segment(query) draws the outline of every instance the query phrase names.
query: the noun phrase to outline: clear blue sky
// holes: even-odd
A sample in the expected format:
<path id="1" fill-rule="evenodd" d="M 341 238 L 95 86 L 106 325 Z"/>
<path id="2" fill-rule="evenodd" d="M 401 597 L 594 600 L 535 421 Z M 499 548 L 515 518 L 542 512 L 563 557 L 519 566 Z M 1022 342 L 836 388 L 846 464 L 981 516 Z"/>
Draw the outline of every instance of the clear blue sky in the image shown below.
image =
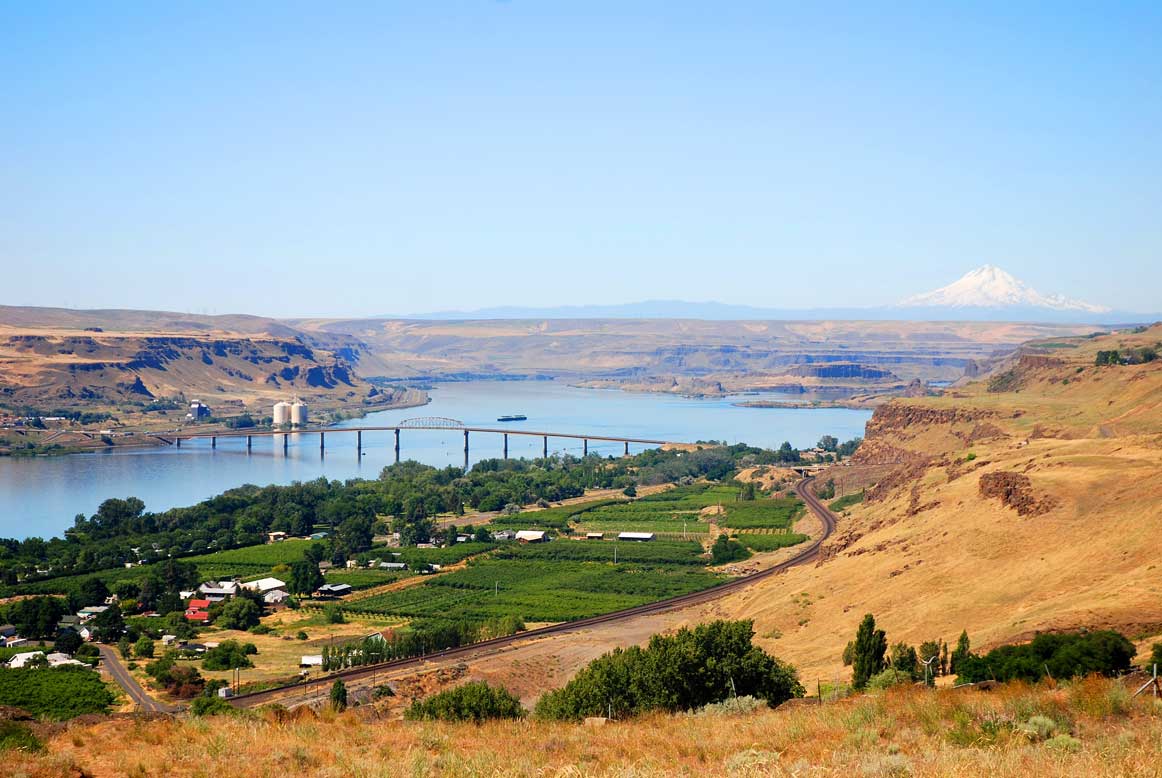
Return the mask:
<path id="1" fill-rule="evenodd" d="M 0 303 L 281 315 L 353 315 L 521 304 L 578 304 L 673 298 L 783 307 L 874 305 L 944 284 L 979 264 L 994 262 L 1038 288 L 1134 311 L 1162 308 L 1162 7 L 1157 3 L 989 3 L 549 2 L 91 2 L 13 2 L 0 7 Z"/>

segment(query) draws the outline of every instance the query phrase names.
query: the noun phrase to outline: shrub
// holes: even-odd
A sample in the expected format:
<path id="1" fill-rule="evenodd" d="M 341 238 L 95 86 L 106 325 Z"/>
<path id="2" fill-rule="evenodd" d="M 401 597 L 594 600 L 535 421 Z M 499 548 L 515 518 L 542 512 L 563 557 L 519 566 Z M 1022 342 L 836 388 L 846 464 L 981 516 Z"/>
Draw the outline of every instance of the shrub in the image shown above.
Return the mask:
<path id="1" fill-rule="evenodd" d="M 141 637 L 134 646 L 134 656 L 141 658 L 153 658 L 155 649 L 154 641 L 147 637 Z"/>
<path id="2" fill-rule="evenodd" d="M 696 709 L 708 704 L 723 701 L 734 695 L 759 697 L 773 706 L 804 693 L 795 670 L 753 645 L 753 623 L 749 621 L 715 621 L 692 629 L 685 628 L 672 635 L 654 635 L 645 649 L 634 646 L 625 650 L 617 649 L 593 661 L 561 689 L 542 696 L 535 709 L 541 718 L 574 720 L 600 715 L 628 716 L 652 710 L 673 712 Z"/>
<path id="3" fill-rule="evenodd" d="M 330 703 L 332 708 L 338 712 L 342 712 L 347 708 L 348 702 L 348 695 L 345 683 L 340 679 L 336 679 L 330 691 Z"/>
<path id="4" fill-rule="evenodd" d="M 956 661 L 955 666 L 959 682 L 977 682 L 994 678 L 999 681 L 1019 679 L 1033 683 L 1041 680 L 1047 672 L 1055 679 L 1064 679 L 1096 673 L 1113 676 L 1127 670 L 1136 650 L 1132 643 L 1122 634 L 1110 630 L 1099 630 L 1091 632 L 1052 634 L 1038 634 L 1030 644 L 1001 646 L 982 657 L 969 653 Z"/>
<path id="5" fill-rule="evenodd" d="M 246 630 L 258 624 L 261 616 L 261 608 L 253 601 L 244 597 L 236 597 L 225 604 L 218 615 L 215 622 L 217 626 L 223 629 Z"/>
<path id="6" fill-rule="evenodd" d="M 219 646 L 206 650 L 203 661 L 203 669 L 214 671 L 253 667 L 252 661 L 247 657 L 258 652 L 253 644 L 243 644 L 233 640 L 223 641 Z"/>
<path id="7" fill-rule="evenodd" d="M 43 750 L 43 744 L 27 727 L 14 721 L 0 721 L 0 753 L 10 750 L 17 750 L 27 752 L 38 752 Z"/>
<path id="8" fill-rule="evenodd" d="M 212 697 L 202 696 L 193 700 L 190 706 L 190 712 L 195 716 L 208 716 L 230 714 L 234 713 L 235 709 L 227 702 L 223 699 L 216 696 Z"/>
<path id="9" fill-rule="evenodd" d="M 423 700 L 416 700 L 405 714 L 405 719 L 414 720 L 468 721 L 478 723 L 493 719 L 520 719 L 526 714 L 518 699 L 504 688 L 490 686 L 484 682 L 470 682 L 461 686 L 438 693 Z"/>
<path id="10" fill-rule="evenodd" d="M 255 625 L 248 630 L 251 634 L 262 635 L 273 633 L 273 628 L 268 625 L 262 623 Z"/>
<path id="11" fill-rule="evenodd" d="M 911 679 L 909 675 L 898 670 L 893 667 L 890 667 L 873 676 L 868 679 L 865 688 L 872 690 L 883 690 L 901 684 L 909 683 Z"/>
<path id="12" fill-rule="evenodd" d="M 308 634 L 304 631 L 301 630 L 296 633 L 296 639 L 305 641 L 309 638 Z"/>
<path id="13" fill-rule="evenodd" d="M 714 564 L 723 564 L 747 558 L 750 554 L 742 544 L 735 540 L 730 539 L 726 534 L 720 534 L 713 545 L 711 551 Z"/>
<path id="14" fill-rule="evenodd" d="M 329 604 L 324 609 L 324 614 L 328 624 L 342 624 L 346 622 L 342 609 L 336 604 Z"/>
<path id="15" fill-rule="evenodd" d="M 697 710 L 694 715 L 704 716 L 709 715 L 717 716 L 724 715 L 744 715 L 752 713 L 767 706 L 766 701 L 748 695 L 739 697 L 731 697 L 721 702 L 707 704 Z"/>

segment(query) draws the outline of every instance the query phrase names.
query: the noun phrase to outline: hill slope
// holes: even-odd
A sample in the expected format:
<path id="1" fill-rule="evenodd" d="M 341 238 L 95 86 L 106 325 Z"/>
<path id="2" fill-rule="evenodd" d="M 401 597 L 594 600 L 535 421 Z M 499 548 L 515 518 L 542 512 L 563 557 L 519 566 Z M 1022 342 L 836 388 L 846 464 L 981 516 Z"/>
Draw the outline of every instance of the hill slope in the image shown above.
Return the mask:
<path id="1" fill-rule="evenodd" d="M 873 612 L 892 640 L 920 641 L 939 637 L 951 642 L 965 628 L 978 646 L 1026 638 L 1039 630 L 1110 626 L 1137 638 L 1162 632 L 1162 566 L 1157 557 L 1157 537 L 1162 525 L 1162 363 L 1094 367 L 1097 351 L 1156 346 L 1162 339 L 1162 325 L 1145 332 L 1031 345 L 1003 372 L 935 398 L 896 400 L 876 411 L 853 465 L 831 470 L 841 494 L 867 487 L 867 499 L 851 509 L 825 550 L 826 562 L 761 584 L 727 604 L 727 615 L 753 617 L 769 648 L 803 668 L 806 679 L 847 677 L 838 655 L 864 613 Z"/>

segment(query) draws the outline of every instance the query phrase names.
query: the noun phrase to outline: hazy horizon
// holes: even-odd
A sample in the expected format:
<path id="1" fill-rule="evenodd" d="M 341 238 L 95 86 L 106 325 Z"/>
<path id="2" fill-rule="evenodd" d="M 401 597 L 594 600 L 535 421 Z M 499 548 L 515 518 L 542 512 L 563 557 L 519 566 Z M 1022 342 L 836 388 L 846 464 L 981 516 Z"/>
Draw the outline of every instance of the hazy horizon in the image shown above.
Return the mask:
<path id="1" fill-rule="evenodd" d="M 770 309 L 875 308 L 949 283 L 980 264 L 997 264 L 1034 288 L 1128 311 L 1156 311 L 1162 204 L 1162 55 L 1155 44 L 1162 8 L 985 7 L 872 10 L 854 3 L 823 7 L 675 4 L 472 2 L 444 4 L 354 3 L 324 8 L 302 3 L 83 6 L 14 4 L 0 11 L 3 105 L 0 126 L 0 255 L 7 279 L 0 304 L 81 308 L 124 308 L 297 317 L 402 314 L 512 306 L 613 305 L 648 300 L 704 300 Z"/>

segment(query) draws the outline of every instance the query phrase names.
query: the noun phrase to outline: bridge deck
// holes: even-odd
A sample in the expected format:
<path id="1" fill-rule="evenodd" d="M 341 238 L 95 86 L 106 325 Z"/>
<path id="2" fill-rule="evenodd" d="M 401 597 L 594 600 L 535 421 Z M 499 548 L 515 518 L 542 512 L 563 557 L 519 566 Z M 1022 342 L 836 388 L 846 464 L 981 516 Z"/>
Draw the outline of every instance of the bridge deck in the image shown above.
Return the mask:
<path id="1" fill-rule="evenodd" d="M 431 430 L 449 432 L 459 431 L 544 437 L 642 444 L 647 445 L 665 445 L 678 444 L 678 441 L 672 441 L 603 435 L 538 431 L 507 428 L 427 426 L 393 426 L 334 427 L 288 430 L 229 430 L 218 432 L 178 433 L 163 434 L 168 438 L 186 440 L 195 439 L 273 436 L 299 434 L 332 433 L 348 433 L 386 431 Z"/>

